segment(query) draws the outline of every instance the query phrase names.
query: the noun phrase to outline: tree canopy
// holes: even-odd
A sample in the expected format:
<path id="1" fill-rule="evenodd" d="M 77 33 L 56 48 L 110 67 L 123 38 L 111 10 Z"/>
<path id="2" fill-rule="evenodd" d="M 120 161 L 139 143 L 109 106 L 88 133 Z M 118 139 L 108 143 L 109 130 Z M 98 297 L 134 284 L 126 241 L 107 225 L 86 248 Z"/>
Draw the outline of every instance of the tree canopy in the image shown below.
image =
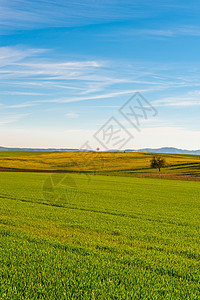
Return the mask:
<path id="1" fill-rule="evenodd" d="M 159 173 L 161 169 L 161 168 L 166 167 L 166 162 L 164 158 L 160 157 L 158 157 L 154 156 L 151 160 L 151 168 L 159 169 Z"/>

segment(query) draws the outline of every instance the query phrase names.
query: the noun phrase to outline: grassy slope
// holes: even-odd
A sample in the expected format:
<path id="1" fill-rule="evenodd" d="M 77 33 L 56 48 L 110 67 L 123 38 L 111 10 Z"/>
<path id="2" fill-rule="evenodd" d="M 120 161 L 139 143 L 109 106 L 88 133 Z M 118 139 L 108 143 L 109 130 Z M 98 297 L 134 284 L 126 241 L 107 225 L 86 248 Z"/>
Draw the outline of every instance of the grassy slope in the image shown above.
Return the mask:
<path id="1" fill-rule="evenodd" d="M 91 172 L 95 171 L 100 172 L 135 173 L 157 173 L 157 170 L 150 169 L 150 160 L 153 155 L 148 153 L 126 153 L 82 152 L 58 152 L 54 153 L 28 152 L 16 152 L 2 151 L 0 154 L 0 168 L 6 168 L 44 170 L 51 170 L 78 171 L 85 172 L 83 171 Z M 163 170 L 164 173 L 171 174 L 200 175 L 200 160 L 199 156 L 186 155 L 182 155 L 160 154 L 167 160 L 168 167 Z"/>
<path id="2" fill-rule="evenodd" d="M 7 299 L 181 299 L 199 299 L 200 295 L 199 283 L 200 277 L 199 249 L 200 241 L 200 227 L 199 223 L 200 207 L 200 183 L 137 178 L 98 176 L 91 176 L 89 182 L 87 176 L 83 174 L 73 174 L 69 177 L 74 180 L 78 189 L 76 196 L 65 201 L 50 202 L 44 199 L 42 193 L 42 186 L 49 174 L 13 173 L 0 173 L 1 243 L 1 249 L 0 264 L 1 274 L 0 299 Z"/>

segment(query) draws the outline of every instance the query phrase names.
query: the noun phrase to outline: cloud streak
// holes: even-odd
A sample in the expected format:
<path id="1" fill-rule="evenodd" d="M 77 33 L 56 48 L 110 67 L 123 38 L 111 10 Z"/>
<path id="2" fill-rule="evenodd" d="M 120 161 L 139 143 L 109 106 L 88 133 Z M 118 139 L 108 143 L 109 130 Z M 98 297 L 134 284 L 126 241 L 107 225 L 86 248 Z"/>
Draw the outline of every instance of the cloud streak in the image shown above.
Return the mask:
<path id="1" fill-rule="evenodd" d="M 117 0 L 97 1 L 87 0 L 82 1 L 72 0 L 65 1 L 65 0 L 50 1 L 46 0 L 12 0 L 14 1 L 0 0 L 0 28 L 2 31 L 24 29 L 55 27 L 68 27 L 81 26 L 85 25 L 119 21 L 158 16 L 165 12 L 172 13 L 179 9 L 179 11 L 187 10 L 189 11 L 195 7 L 194 3 L 183 4 L 178 1 L 166 1 L 154 0 L 150 4 L 148 0 L 137 0 L 134 1 L 128 0 L 121 1 Z"/>
<path id="2" fill-rule="evenodd" d="M 2 114 L 1 112 L 0 117 L 0 125 L 4 125 L 17 122 L 18 121 L 26 117 L 31 115 L 30 113 L 22 114 L 15 114 L 17 113 L 10 114 L 6 113 Z"/>
<path id="3" fill-rule="evenodd" d="M 60 103 L 60 104 L 91 100 L 110 99 L 126 95 L 132 94 L 138 91 L 147 93 L 155 91 L 163 91 L 172 88 L 190 88 L 199 87 L 199 80 L 193 76 L 172 75 L 172 67 L 159 65 L 147 65 L 133 64 L 130 72 L 127 72 L 126 66 L 117 64 L 113 62 L 108 62 L 93 60 L 54 61 L 53 59 L 46 61 L 41 58 L 45 52 L 51 52 L 51 50 L 45 49 L 28 49 L 17 47 L 2 47 L 0 50 L 0 70 L 1 102 L 8 108 L 22 109 L 40 105 Z M 198 105 L 198 99 L 190 100 L 190 95 L 183 101 L 184 98 L 174 100 L 170 98 L 155 102 L 155 105 L 166 106 L 171 106 Z M 5 100 L 9 96 L 16 102 L 8 105 Z M 170 75 L 167 75 L 168 71 Z"/>
<path id="4" fill-rule="evenodd" d="M 153 101 L 153 105 L 159 107 L 165 106 L 172 107 L 181 107 L 196 106 L 200 106 L 200 90 L 198 90 L 196 91 L 188 92 L 185 96 L 185 94 L 177 96 L 172 97 L 168 97 L 160 99 Z"/>
<path id="5" fill-rule="evenodd" d="M 155 28 L 153 29 L 142 29 L 130 30 L 123 34 L 134 36 L 142 36 L 142 35 L 146 37 L 163 37 L 167 38 L 181 36 L 200 36 L 200 27 L 194 26 L 182 26 L 176 27 L 177 26 L 173 27 L 160 29 Z"/>

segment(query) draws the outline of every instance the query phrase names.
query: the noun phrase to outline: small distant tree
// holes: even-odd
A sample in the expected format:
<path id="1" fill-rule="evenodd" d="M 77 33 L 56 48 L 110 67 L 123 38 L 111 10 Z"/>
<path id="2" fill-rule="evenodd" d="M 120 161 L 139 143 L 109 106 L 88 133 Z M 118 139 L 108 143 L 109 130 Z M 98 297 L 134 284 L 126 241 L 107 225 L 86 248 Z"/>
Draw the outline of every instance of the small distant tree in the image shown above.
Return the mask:
<path id="1" fill-rule="evenodd" d="M 97 146 L 96 151 L 99 151 L 101 149 L 98 147 Z"/>
<path id="2" fill-rule="evenodd" d="M 151 160 L 150 162 L 151 168 L 156 168 L 154 169 L 158 168 L 159 169 L 159 173 L 161 169 L 162 168 L 166 167 L 166 162 L 164 158 L 160 157 L 158 157 L 154 156 Z"/>

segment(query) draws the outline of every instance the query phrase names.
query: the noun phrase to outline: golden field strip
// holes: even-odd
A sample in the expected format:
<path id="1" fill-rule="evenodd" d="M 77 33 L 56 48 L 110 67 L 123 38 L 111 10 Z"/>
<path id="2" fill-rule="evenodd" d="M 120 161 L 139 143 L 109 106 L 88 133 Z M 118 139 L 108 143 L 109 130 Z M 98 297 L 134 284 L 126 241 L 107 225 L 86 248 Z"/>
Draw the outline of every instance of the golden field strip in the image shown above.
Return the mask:
<path id="1" fill-rule="evenodd" d="M 0 170 L 17 170 L 54 171 L 77 172 L 91 172 L 113 174 L 118 174 L 125 175 L 123 174 L 134 175 L 140 174 L 143 176 L 157 176 L 159 170 L 151 169 L 150 166 L 150 161 L 154 154 L 150 153 L 144 153 L 134 152 L 130 153 L 98 152 L 81 151 L 59 152 L 37 152 L 15 151 L 0 151 Z M 170 175 L 179 176 L 193 176 L 200 177 L 200 156 L 194 155 L 163 154 L 162 154 L 158 154 L 166 159 L 167 167 L 161 170 L 161 176 L 172 176 Z"/>

